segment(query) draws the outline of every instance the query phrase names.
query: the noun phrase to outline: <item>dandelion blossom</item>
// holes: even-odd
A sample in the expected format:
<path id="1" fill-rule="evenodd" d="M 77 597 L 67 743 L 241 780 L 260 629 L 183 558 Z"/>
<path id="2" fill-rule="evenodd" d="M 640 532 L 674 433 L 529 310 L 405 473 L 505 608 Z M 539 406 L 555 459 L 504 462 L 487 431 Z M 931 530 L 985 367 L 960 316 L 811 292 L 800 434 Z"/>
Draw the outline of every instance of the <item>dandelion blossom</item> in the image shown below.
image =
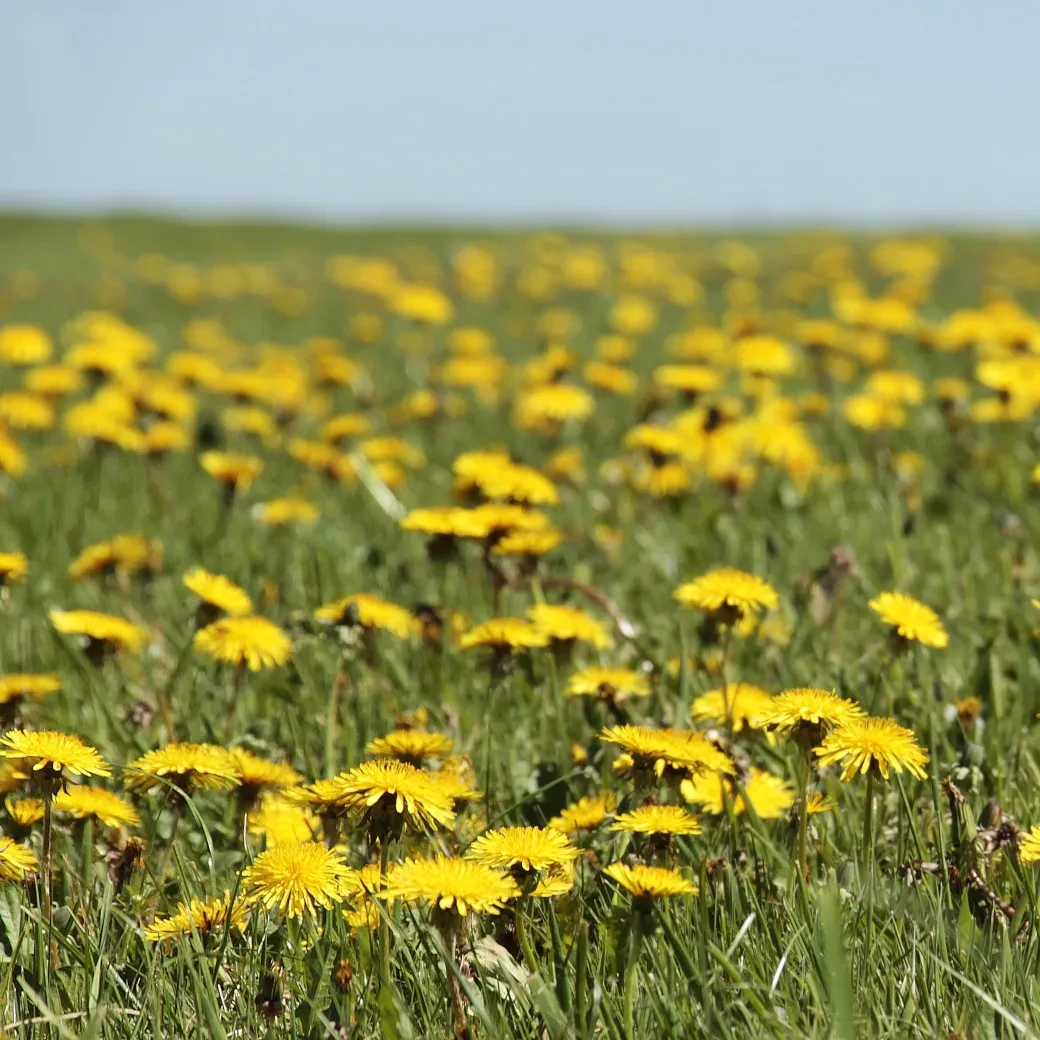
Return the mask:
<path id="1" fill-rule="evenodd" d="M 55 731 L 40 731 L 14 730 L 5 734 L 0 740 L 0 756 L 17 760 L 20 769 L 36 772 L 46 771 L 56 776 L 90 776 L 111 777 L 111 769 L 96 750 L 75 736 Z"/>
<path id="2" fill-rule="evenodd" d="M 842 767 L 841 782 L 847 782 L 856 775 L 876 771 L 887 781 L 891 769 L 898 773 L 906 771 L 919 780 L 926 779 L 925 766 L 930 758 L 928 752 L 919 746 L 912 730 L 902 727 L 890 719 L 868 717 L 850 720 L 824 737 L 822 745 L 815 749 L 821 766 L 839 763 Z"/>
<path id="3" fill-rule="evenodd" d="M 222 934 L 228 926 L 238 932 L 244 932 L 247 926 L 247 909 L 241 900 L 232 907 L 230 893 L 226 892 L 223 898 L 209 901 L 193 900 L 186 904 L 180 904 L 176 913 L 167 917 L 158 917 L 143 929 L 144 937 L 151 942 L 171 942 L 175 939 L 189 937 L 193 932 L 202 937 L 213 934 Z"/>
<path id="4" fill-rule="evenodd" d="M 242 880 L 247 905 L 274 910 L 289 918 L 302 918 L 306 915 L 316 915 L 318 908 L 330 909 L 357 889 L 357 874 L 342 863 L 337 853 L 316 842 L 305 842 L 293 845 L 276 845 L 262 853 L 243 873 Z"/>
<path id="5" fill-rule="evenodd" d="M 22 881 L 30 873 L 39 870 L 39 863 L 32 851 L 5 836 L 0 836 L 0 880 L 7 881 Z"/>
<path id="6" fill-rule="evenodd" d="M 675 589 L 674 597 L 682 606 L 695 607 L 712 614 L 719 614 L 724 623 L 734 623 L 763 610 L 776 610 L 780 606 L 776 591 L 762 579 L 752 574 L 732 568 L 719 568 Z"/>
<path id="7" fill-rule="evenodd" d="M 219 663 L 225 663 L 255 671 L 274 668 L 287 663 L 291 652 L 291 640 L 277 625 L 266 618 L 259 616 L 226 617 L 198 631 L 193 640 L 195 648 L 207 654 Z"/>
<path id="8" fill-rule="evenodd" d="M 945 648 L 948 644 L 949 638 L 938 615 L 929 607 L 906 595 L 898 592 L 883 592 L 869 603 L 870 608 L 876 612 L 885 623 L 893 627 L 898 637 L 908 642 L 916 641 L 935 648 Z"/>
<path id="9" fill-rule="evenodd" d="M 190 743 L 173 743 L 148 752 L 128 765 L 125 770 L 124 783 L 133 791 L 144 792 L 159 788 L 170 782 L 180 789 L 189 792 L 196 789 L 217 790 L 229 790 L 241 784 L 241 773 L 235 758 L 225 749 L 217 745 Z"/>
<path id="10" fill-rule="evenodd" d="M 520 896 L 520 890 L 514 879 L 487 866 L 467 859 L 438 857 L 430 859 L 409 859 L 389 870 L 385 888 L 374 893 L 378 898 L 389 900 L 400 899 L 405 902 L 430 904 L 443 912 L 452 912 L 460 917 L 466 917 L 470 912 L 498 914 L 508 901 Z"/>

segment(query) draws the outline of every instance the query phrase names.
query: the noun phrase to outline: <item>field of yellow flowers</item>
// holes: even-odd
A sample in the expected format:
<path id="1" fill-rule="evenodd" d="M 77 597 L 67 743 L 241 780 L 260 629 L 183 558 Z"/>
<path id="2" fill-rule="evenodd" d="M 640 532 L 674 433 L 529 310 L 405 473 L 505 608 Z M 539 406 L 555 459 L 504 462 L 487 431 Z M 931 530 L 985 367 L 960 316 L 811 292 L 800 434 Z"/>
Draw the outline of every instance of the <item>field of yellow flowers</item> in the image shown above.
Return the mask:
<path id="1" fill-rule="evenodd" d="M 0 223 L 0 1035 L 31 1038 L 440 1037 L 1003 1037 L 1038 1034 L 1040 787 L 1039 595 L 1040 242 L 1025 238 L 859 237 L 832 232 L 740 236 L 363 231 L 122 221 L 93 224 L 8 218 Z"/>

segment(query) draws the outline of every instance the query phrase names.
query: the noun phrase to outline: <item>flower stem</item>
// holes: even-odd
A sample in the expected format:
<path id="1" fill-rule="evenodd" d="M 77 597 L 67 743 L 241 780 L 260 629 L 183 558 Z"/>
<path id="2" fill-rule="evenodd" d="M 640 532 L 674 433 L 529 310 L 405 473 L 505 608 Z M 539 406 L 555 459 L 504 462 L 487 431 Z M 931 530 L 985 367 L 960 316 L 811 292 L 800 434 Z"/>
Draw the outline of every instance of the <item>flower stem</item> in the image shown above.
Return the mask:
<path id="1" fill-rule="evenodd" d="M 808 801 L 811 764 L 811 751 L 806 749 L 804 760 L 803 778 L 798 823 L 798 864 L 803 876 L 808 878 L 807 855 Z"/>
<path id="2" fill-rule="evenodd" d="M 381 982 L 383 986 L 390 987 L 390 928 L 387 921 L 380 921 L 379 935 L 380 968 Z M 385 884 L 389 863 L 389 840 L 384 837 L 380 843 L 380 884 Z M 449 978 L 453 976 L 449 969 Z"/>
<path id="3" fill-rule="evenodd" d="M 526 966 L 533 975 L 538 968 L 533 945 L 529 934 L 527 916 L 530 904 L 530 897 L 523 897 L 517 901 L 515 912 L 515 922 L 517 939 L 521 949 Z"/>
<path id="4" fill-rule="evenodd" d="M 638 913 L 632 919 L 629 953 L 625 972 L 623 1013 L 624 1017 L 624 1034 L 625 1040 L 634 1040 L 634 1001 L 638 971 L 638 962 L 641 951 L 643 939 L 643 924 Z"/>
<path id="5" fill-rule="evenodd" d="M 44 811 L 42 845 L 42 864 L 44 880 L 44 912 L 48 941 L 51 934 L 53 914 L 52 895 L 52 794 L 49 788 L 44 792 Z"/>
<path id="6" fill-rule="evenodd" d="M 862 843 L 862 857 L 864 877 L 869 882 L 873 868 L 873 812 L 874 792 L 873 788 L 874 780 L 873 768 L 867 774 L 866 798 L 864 812 L 864 823 Z"/>

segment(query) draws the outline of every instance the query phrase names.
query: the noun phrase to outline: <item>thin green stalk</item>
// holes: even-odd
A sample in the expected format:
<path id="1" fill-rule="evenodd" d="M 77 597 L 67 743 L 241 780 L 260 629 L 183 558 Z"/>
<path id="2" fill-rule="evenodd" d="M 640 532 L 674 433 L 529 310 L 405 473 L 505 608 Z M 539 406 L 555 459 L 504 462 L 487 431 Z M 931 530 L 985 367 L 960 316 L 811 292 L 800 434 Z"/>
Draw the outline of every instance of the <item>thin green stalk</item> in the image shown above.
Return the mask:
<path id="1" fill-rule="evenodd" d="M 49 785 L 44 793 L 44 811 L 42 845 L 42 864 L 44 883 L 44 915 L 48 944 L 51 940 L 53 916 L 52 892 L 52 793 Z"/>
<path id="2" fill-rule="evenodd" d="M 528 928 L 527 916 L 530 905 L 530 897 L 524 896 L 517 901 L 514 917 L 518 942 L 521 948 L 526 966 L 532 974 L 538 971 L 538 965 Z"/>
<path id="3" fill-rule="evenodd" d="M 623 1009 L 624 1035 L 627 1040 L 634 1040 L 634 1003 L 638 970 L 638 963 L 643 941 L 643 930 L 642 923 L 638 911 L 634 916 L 631 931 L 628 961 L 626 965 L 624 985 L 624 1002 Z"/>
<path id="4" fill-rule="evenodd" d="M 866 798 L 864 812 L 864 822 L 862 842 L 862 861 L 865 880 L 869 881 L 871 877 L 873 868 L 873 814 L 874 792 L 874 779 L 873 768 L 867 774 Z"/>
<path id="5" fill-rule="evenodd" d="M 798 825 L 798 865 L 803 877 L 808 877 L 807 856 L 808 802 L 810 773 L 811 769 L 811 751 L 806 749 L 803 758 L 803 766 L 802 785 Z"/>
<path id="6" fill-rule="evenodd" d="M 381 921 L 379 930 L 380 974 L 382 986 L 389 987 L 391 978 L 390 939 L 390 927 L 388 921 Z M 380 843 L 380 883 L 384 882 L 388 872 L 390 845 L 389 841 L 384 837 Z"/>

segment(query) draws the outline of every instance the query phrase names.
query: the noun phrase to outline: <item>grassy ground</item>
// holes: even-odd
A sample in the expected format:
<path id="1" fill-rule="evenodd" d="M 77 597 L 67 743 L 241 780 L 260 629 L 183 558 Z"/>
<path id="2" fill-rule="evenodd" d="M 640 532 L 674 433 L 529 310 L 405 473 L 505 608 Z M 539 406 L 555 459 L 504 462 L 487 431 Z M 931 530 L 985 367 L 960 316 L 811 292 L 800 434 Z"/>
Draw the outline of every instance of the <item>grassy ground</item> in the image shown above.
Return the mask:
<path id="1" fill-rule="evenodd" d="M 703 834 L 674 841 L 660 859 L 697 884 L 700 894 L 656 900 L 636 958 L 632 898 L 600 870 L 642 850 L 606 825 L 585 835 L 572 892 L 470 919 L 453 961 L 423 906 L 386 903 L 377 929 L 353 929 L 337 907 L 296 922 L 253 909 L 244 935 L 224 927 L 166 944 L 147 941 L 142 927 L 187 899 L 240 895 L 242 871 L 264 848 L 233 793 L 197 792 L 184 811 L 167 791 L 137 796 L 144 867 L 121 886 L 109 868 L 128 834 L 55 817 L 52 925 L 47 929 L 41 873 L 0 885 L 0 1024 L 15 1037 L 451 1036 L 456 982 L 471 1036 L 1005 1036 L 1038 1032 L 1036 874 L 1018 858 L 1016 831 L 1040 821 L 1035 596 L 1040 595 L 1036 502 L 1029 482 L 1036 455 L 1032 368 L 1014 359 L 1040 349 L 1040 332 L 991 307 L 982 332 L 949 350 L 952 313 L 1003 298 L 1037 312 L 1040 242 L 956 237 L 878 255 L 874 241 L 828 233 L 741 236 L 753 251 L 735 254 L 713 237 L 508 234 L 195 225 L 131 219 L 95 224 L 8 218 L 0 222 L 0 325 L 38 323 L 63 351 L 83 338 L 71 321 L 101 307 L 152 339 L 157 354 L 139 367 L 160 371 L 196 319 L 213 319 L 237 345 L 208 348 L 227 371 L 260 364 L 266 344 L 296 348 L 306 392 L 287 410 L 273 395 L 259 404 L 283 421 L 278 443 L 226 428 L 227 394 L 195 389 L 191 449 L 157 459 L 71 437 L 61 419 L 89 387 L 58 403 L 54 430 L 11 430 L 28 463 L 3 481 L 0 550 L 27 554 L 29 577 L 4 592 L 0 671 L 61 673 L 62 691 L 18 707 L 17 725 L 76 733 L 114 765 L 110 789 L 122 792 L 121 767 L 171 739 L 240 746 L 293 765 L 309 780 L 334 776 L 366 759 L 364 746 L 420 707 L 472 762 L 481 794 L 436 841 L 414 833 L 394 845 L 392 859 L 462 848 L 486 826 L 542 825 L 580 797 L 609 789 L 630 809 L 647 797 L 615 772 L 598 730 L 613 721 L 606 707 L 563 697 L 567 677 L 582 664 L 620 664 L 646 671 L 654 694 L 628 709 L 634 723 L 688 728 L 693 700 L 738 679 L 775 692 L 798 686 L 833 690 L 912 729 L 930 756 L 926 779 L 876 780 L 871 868 L 863 863 L 867 781 L 823 769 L 813 782 L 837 807 L 810 819 L 808 878 L 796 868 L 797 812 L 702 814 Z M 597 600 L 547 583 L 495 589 L 477 544 L 447 564 L 429 559 L 422 535 L 399 530 L 400 511 L 452 502 L 452 462 L 460 453 L 498 444 L 543 472 L 562 448 L 581 448 L 584 473 L 557 479 L 559 502 L 544 509 L 565 537 L 538 572 L 592 586 L 630 623 L 619 626 Z M 689 489 L 663 498 L 639 491 L 625 466 L 649 465 L 623 439 L 641 419 L 670 423 L 688 407 L 677 393 L 654 398 L 652 375 L 680 331 L 701 325 L 727 330 L 726 346 L 702 363 L 724 376 L 723 394 L 759 424 L 760 442 L 740 455 L 755 480 L 735 493 L 711 473 L 711 454 L 682 462 Z M 293 640 L 289 664 L 253 673 L 219 668 L 191 647 L 196 602 L 180 577 L 197 564 L 234 579 Z M 587 609 L 611 631 L 610 649 L 532 650 L 499 675 L 481 650 L 459 650 L 454 627 L 524 612 L 541 596 Z M 325 416 L 354 411 L 422 451 L 422 463 L 336 483 L 303 466 L 286 449 L 293 436 L 315 439 Z M 679 608 L 672 589 L 722 564 L 757 573 L 779 592 L 780 608 L 757 635 L 705 643 L 701 612 Z M 558 338 L 577 359 L 562 381 L 591 389 L 593 414 L 542 432 L 512 421 L 530 359 L 544 354 L 544 313 L 564 308 L 572 323 Z M 430 603 L 446 622 L 441 643 L 383 633 L 345 644 L 311 617 L 320 604 L 361 591 L 407 607 Z M 454 308 L 447 324 L 418 324 L 395 311 L 395 298 L 330 284 L 328 258 L 345 254 L 393 260 L 399 281 L 438 285 Z M 628 396 L 588 386 L 581 365 L 602 350 L 616 300 L 630 295 L 654 302 L 655 326 L 630 336 L 638 391 Z M 147 647 L 94 664 L 47 620 L 53 607 L 108 610 L 148 629 Z M 799 320 L 827 318 L 854 281 L 870 296 L 910 299 L 903 328 L 886 329 L 884 314 L 837 308 L 848 364 L 824 371 L 799 344 Z M 873 368 L 914 373 L 923 392 L 900 426 L 867 431 L 848 422 L 842 402 L 861 391 Z M 131 531 L 161 543 L 164 561 L 153 576 L 71 579 L 67 568 L 85 546 Z M 444 387 L 436 378 L 456 327 L 486 329 L 509 367 L 499 388 Z M 948 648 L 897 648 L 867 601 L 883 590 L 900 590 L 935 608 L 950 635 Z M 794 743 L 700 722 L 727 751 L 800 789 L 804 757 Z M 733 371 L 733 338 L 758 327 L 789 343 L 795 370 L 769 383 Z M 197 454 L 212 444 L 261 457 L 264 472 L 228 509 Z M 363 368 L 350 385 L 316 388 L 306 342 L 324 336 Z M 267 527 L 253 506 L 293 493 L 321 510 L 314 525 Z M 768 456 L 797 417 L 819 454 L 801 469 Z M 566 284 L 566 257 L 578 242 L 604 261 L 606 275 L 589 289 Z M 492 285 L 459 283 L 459 249 L 477 242 L 498 266 Z M 361 825 L 345 825 L 342 855 L 355 868 L 379 854 Z M 970 398 L 943 410 L 933 389 L 947 375 L 968 379 Z M 433 386 L 443 413 L 426 418 L 399 408 L 408 395 Z M 1018 366 L 1002 399 L 978 362 L 996 358 Z M 8 817 L 2 830 L 43 856 L 41 824 L 22 830 Z M 357 315 L 379 317 L 380 334 L 362 343 Z M 3 365 L 2 390 L 21 387 L 25 369 Z M 856 561 L 847 574 L 827 563 L 838 546 Z M 662 781 L 652 797 L 682 805 L 678 791 Z M 130 423 L 145 430 L 149 411 L 139 403 Z M 388 929 L 390 972 L 379 963 Z"/>

